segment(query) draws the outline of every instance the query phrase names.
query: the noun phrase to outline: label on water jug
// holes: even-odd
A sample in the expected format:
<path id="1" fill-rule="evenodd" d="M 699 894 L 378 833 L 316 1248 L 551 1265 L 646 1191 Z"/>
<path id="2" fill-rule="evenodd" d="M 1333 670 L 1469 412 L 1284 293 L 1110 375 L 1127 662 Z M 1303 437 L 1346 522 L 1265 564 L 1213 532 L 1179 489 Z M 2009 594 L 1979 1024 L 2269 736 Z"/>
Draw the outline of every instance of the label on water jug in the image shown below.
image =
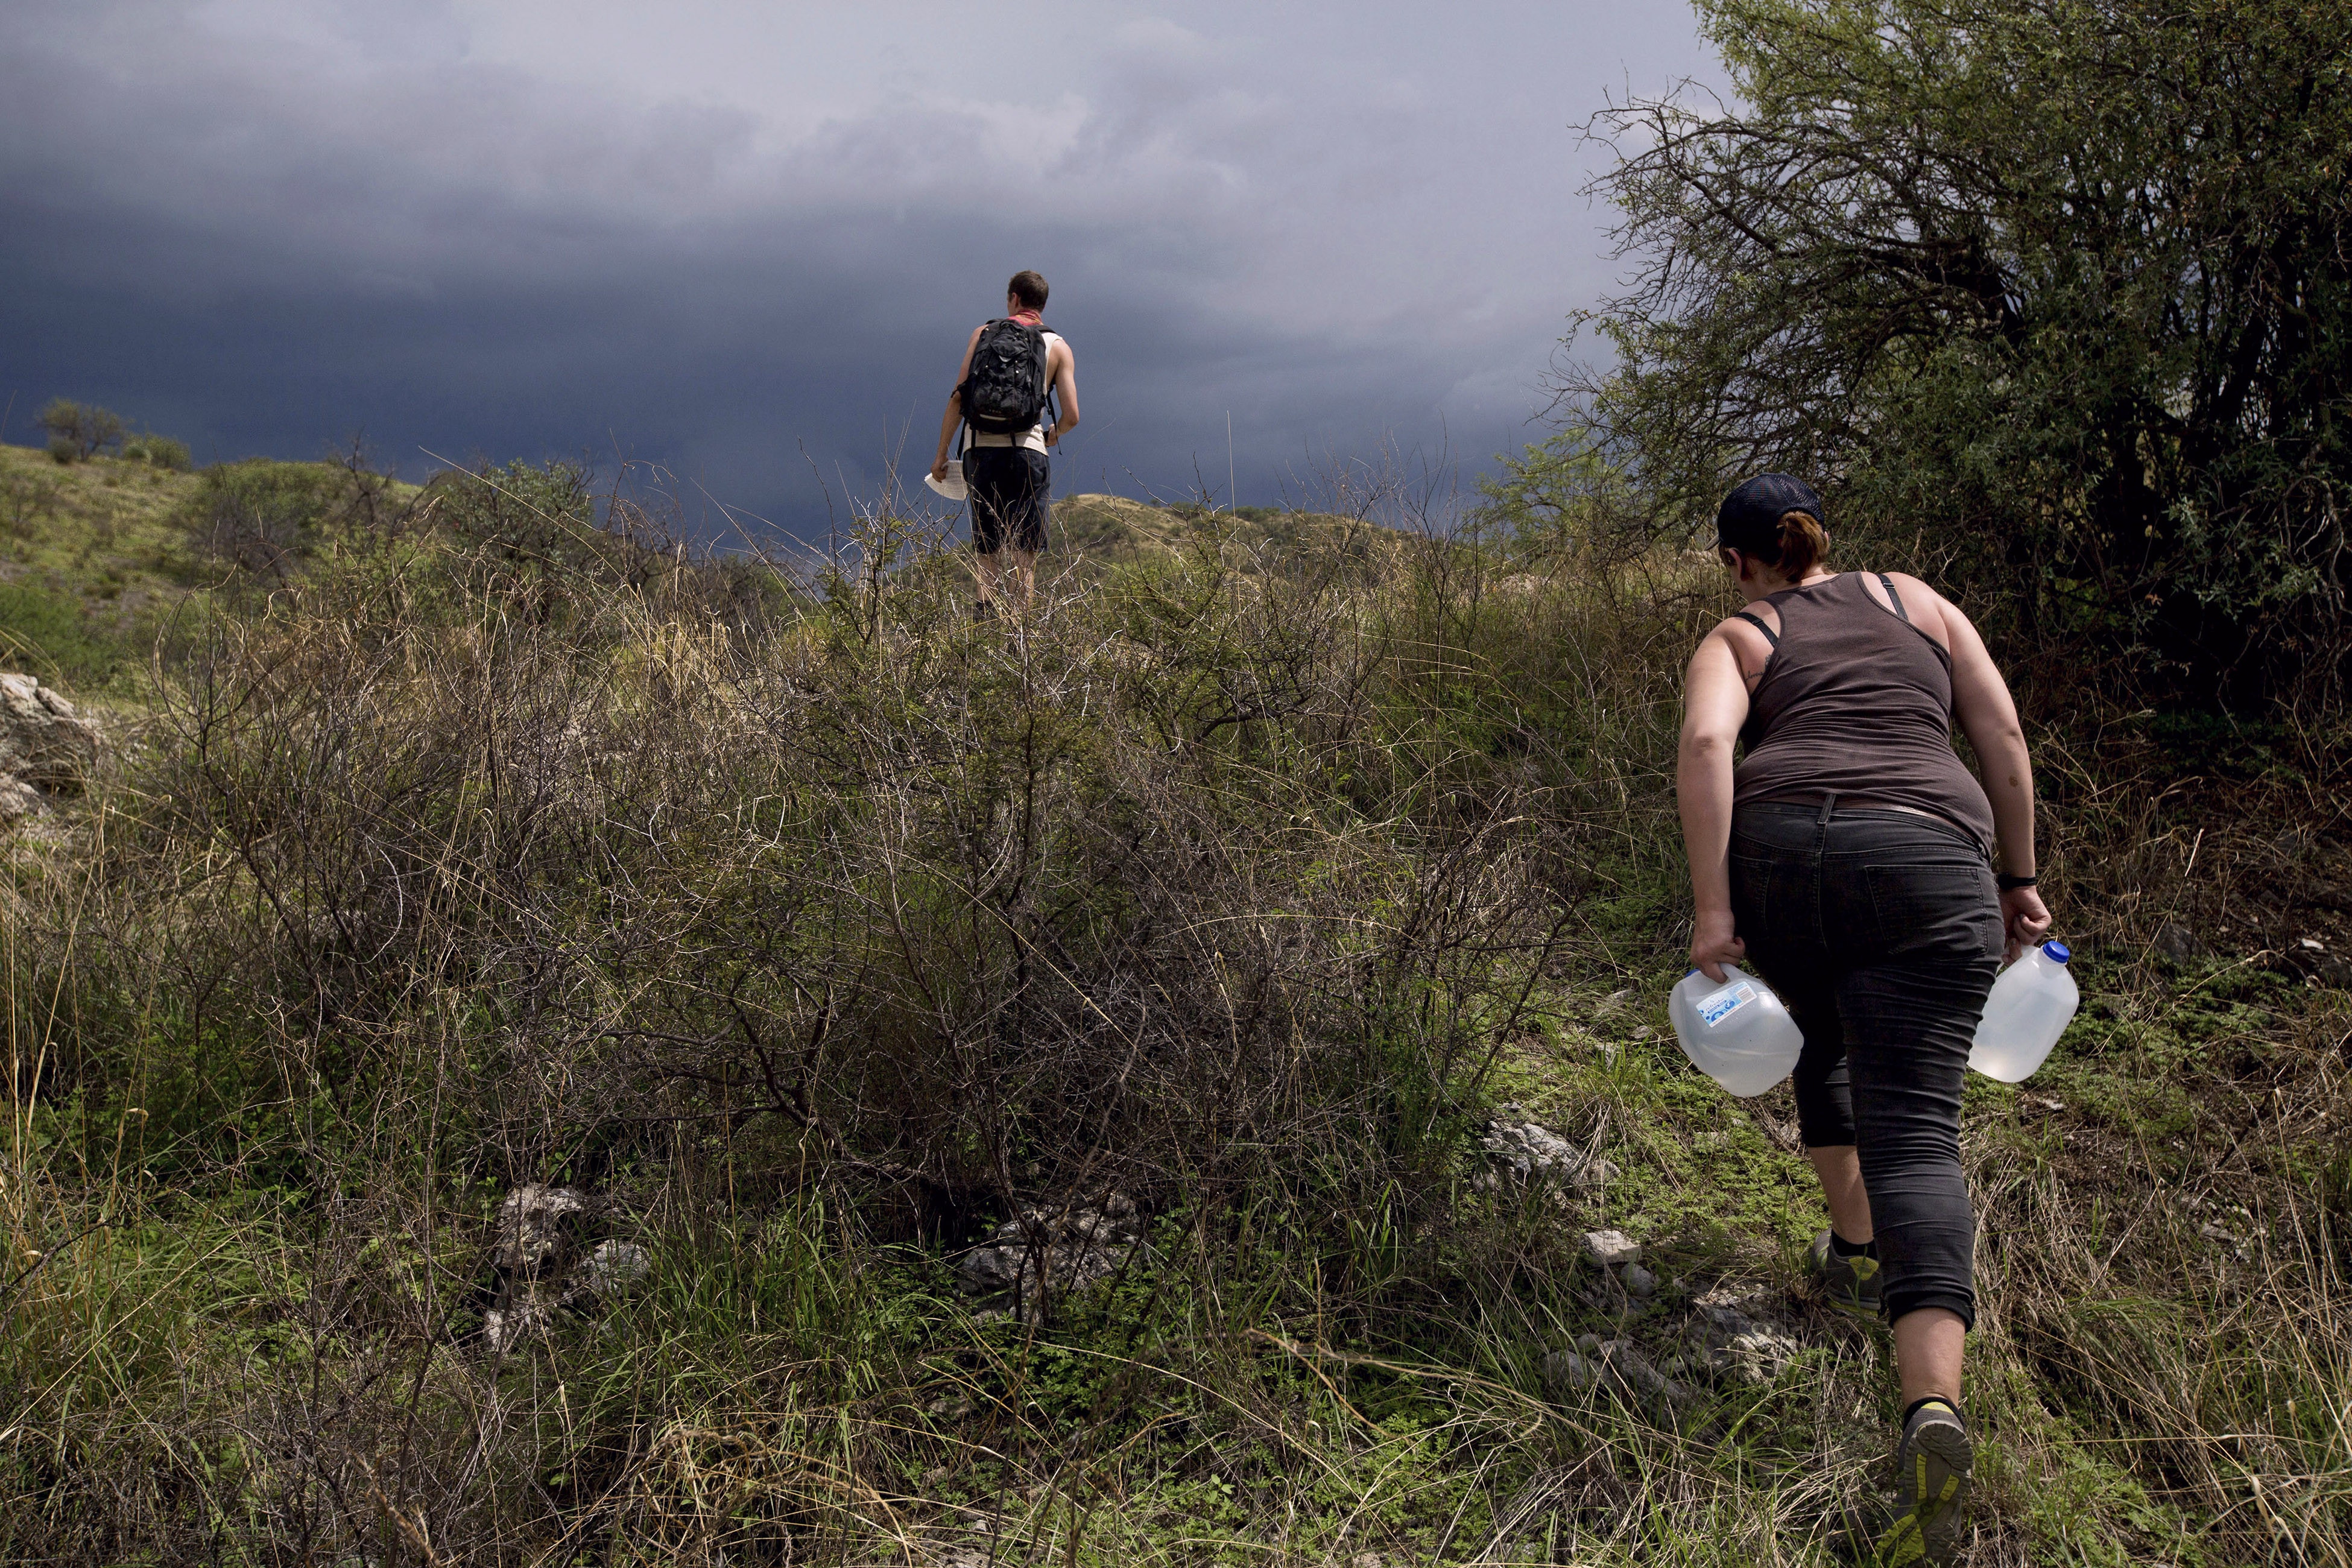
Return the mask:
<path id="1" fill-rule="evenodd" d="M 1695 1005 L 1699 1019 L 1709 1027 L 1715 1026 L 1740 1007 L 1755 1000 L 1758 994 L 1753 985 L 1746 981 L 1738 981 L 1698 1000 Z"/>

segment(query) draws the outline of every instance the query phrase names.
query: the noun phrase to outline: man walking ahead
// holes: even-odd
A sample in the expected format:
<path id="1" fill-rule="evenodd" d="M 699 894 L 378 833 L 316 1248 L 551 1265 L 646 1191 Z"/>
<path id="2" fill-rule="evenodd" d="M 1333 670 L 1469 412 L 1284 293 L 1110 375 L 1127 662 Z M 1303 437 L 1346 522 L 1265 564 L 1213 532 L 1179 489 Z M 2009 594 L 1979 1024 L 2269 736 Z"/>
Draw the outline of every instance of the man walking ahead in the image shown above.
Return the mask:
<path id="1" fill-rule="evenodd" d="M 977 562 L 978 618 L 992 617 L 1000 597 L 1009 596 L 1015 614 L 1025 612 L 1033 589 L 1035 556 L 1045 548 L 1050 486 L 1049 450 L 1079 422 L 1072 351 L 1041 319 L 1048 291 L 1045 280 L 1034 270 L 1023 270 L 1009 280 L 1005 317 L 984 323 L 971 334 L 944 412 L 931 478 L 944 479 L 952 442 L 961 425 L 971 428 L 962 460 Z M 1048 423 L 1049 394 L 1058 404 L 1058 416 Z"/>

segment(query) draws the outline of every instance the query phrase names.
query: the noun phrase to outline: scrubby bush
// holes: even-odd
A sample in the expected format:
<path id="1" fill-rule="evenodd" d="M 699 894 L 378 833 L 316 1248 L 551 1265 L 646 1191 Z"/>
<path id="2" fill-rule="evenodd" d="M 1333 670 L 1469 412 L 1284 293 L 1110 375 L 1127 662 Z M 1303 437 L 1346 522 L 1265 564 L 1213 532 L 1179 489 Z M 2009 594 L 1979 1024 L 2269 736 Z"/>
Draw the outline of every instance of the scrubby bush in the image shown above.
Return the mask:
<path id="1" fill-rule="evenodd" d="M 121 446 L 128 430 L 121 417 L 104 408 L 57 397 L 38 416 L 38 424 L 51 435 L 50 455 L 56 457 L 59 442 L 69 444 L 77 459 L 86 459 L 100 452 Z"/>
<path id="2" fill-rule="evenodd" d="M 331 521 L 352 508 L 359 484 L 350 471 L 335 465 L 254 459 L 214 465 L 204 471 L 198 489 L 184 505 L 178 518 L 197 552 L 273 580 L 287 577 L 316 546 Z"/>
<path id="3" fill-rule="evenodd" d="M 51 437 L 45 448 L 52 461 L 62 466 L 70 465 L 80 460 L 83 455 L 78 443 L 68 437 Z"/>
<path id="4" fill-rule="evenodd" d="M 0 532 L 17 539 L 30 538 L 37 521 L 55 513 L 60 490 L 59 481 L 12 468 L 0 469 Z"/>
<path id="5" fill-rule="evenodd" d="M 121 455 L 126 460 L 142 462 L 171 471 L 186 471 L 191 466 L 191 454 L 186 443 L 150 432 L 132 438 L 124 445 Z"/>
<path id="6" fill-rule="evenodd" d="M 1373 559 L 1346 544 L 1271 574 L 1212 548 L 1125 576 L 1035 627 L 1020 651 L 963 622 L 963 590 L 934 552 L 876 574 L 847 560 L 747 599 L 729 566 L 653 547 L 637 517 L 598 524 L 573 474 L 473 476 L 392 528 L 340 531 L 244 622 L 225 623 L 167 691 L 105 868 L 107 930 L 71 950 L 82 1026 L 49 1061 L 49 1094 L 124 1124 L 129 1159 L 180 1193 L 227 1195 L 257 1184 L 331 1205 L 336 1248 L 356 1245 L 448 1174 L 468 1192 L 551 1177 L 614 1184 L 731 1163 L 744 1214 L 782 1216 L 823 1201 L 874 1244 L 962 1237 L 1031 1197 L 1124 1191 L 1222 1239 L 1272 1224 L 1315 1257 L 1335 1309 L 1360 1312 L 1421 1289 L 1482 1079 L 1560 950 L 1549 900 L 1605 847 L 1578 814 L 1588 797 L 1483 753 L 1491 721 L 1459 689 L 1434 707 L 1373 679 L 1392 659 L 1389 635 L 1365 636 Z M 466 1295 L 432 1287 L 404 1308 L 370 1296 L 365 1357 L 420 1355 L 415 1458 L 388 1469 L 376 1440 L 401 1425 L 268 1414 L 223 1384 L 214 1417 L 260 1424 L 243 1479 L 277 1521 L 342 1540 L 374 1528 L 274 1457 L 305 1444 L 334 1476 L 375 1470 L 446 1540 L 530 1539 L 508 1490 L 549 1465 L 523 1428 L 492 1439 L 481 1470 L 443 1443 L 467 1363 L 432 1348 L 480 1319 Z M 206 475 L 213 505 L 329 507 L 314 479 L 252 468 Z M 129 1436 L 91 1412 L 78 1421 L 68 1471 Z M 189 855 L 222 854 L 222 876 L 188 881 Z M 878 559 L 908 542 L 893 523 L 866 539 Z"/>

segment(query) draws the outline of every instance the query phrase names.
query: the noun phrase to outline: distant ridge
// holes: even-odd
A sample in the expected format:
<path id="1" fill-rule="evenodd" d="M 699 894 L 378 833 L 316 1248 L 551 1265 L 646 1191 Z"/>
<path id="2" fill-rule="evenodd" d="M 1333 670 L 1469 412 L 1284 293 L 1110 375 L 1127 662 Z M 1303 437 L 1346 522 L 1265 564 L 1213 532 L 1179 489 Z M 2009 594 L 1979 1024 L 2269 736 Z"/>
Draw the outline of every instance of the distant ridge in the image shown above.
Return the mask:
<path id="1" fill-rule="evenodd" d="M 1203 531 L 1213 530 L 1242 548 L 1285 552 L 1352 533 L 1363 537 L 1391 531 L 1361 521 L 1335 513 L 1260 508 L 1215 512 L 1196 504 L 1160 506 L 1105 493 L 1081 493 L 1055 502 L 1050 548 L 1103 566 L 1125 564 L 1162 552 L 1180 552 L 1194 546 Z"/>

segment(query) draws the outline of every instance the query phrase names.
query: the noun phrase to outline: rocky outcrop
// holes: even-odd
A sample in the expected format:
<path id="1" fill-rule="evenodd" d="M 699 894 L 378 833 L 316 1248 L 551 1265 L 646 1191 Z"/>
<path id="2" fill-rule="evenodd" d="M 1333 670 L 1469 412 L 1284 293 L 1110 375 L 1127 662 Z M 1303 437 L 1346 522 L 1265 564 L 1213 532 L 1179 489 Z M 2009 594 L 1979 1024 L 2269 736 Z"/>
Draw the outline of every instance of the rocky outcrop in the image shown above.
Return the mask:
<path id="1" fill-rule="evenodd" d="M 1799 1331 L 1776 1307 L 1771 1291 L 1718 1287 L 1689 1299 L 1672 1281 L 1660 1281 L 1636 1260 L 1640 1248 L 1616 1232 L 1586 1234 L 1580 1249 L 1601 1279 L 1601 1289 L 1586 1292 L 1586 1302 L 1618 1318 L 1618 1338 L 1585 1333 L 1570 1348 L 1551 1350 L 1544 1358 L 1541 1375 L 1552 1398 L 1572 1402 L 1606 1394 L 1679 1423 L 1709 1408 L 1707 1390 L 1734 1391 L 1769 1386 L 1790 1372 L 1804 1352 Z"/>
<path id="2" fill-rule="evenodd" d="M 78 714 L 71 701 L 26 673 L 0 673 L 0 823 L 15 821 L 47 809 L 47 795 L 78 794 L 97 760 L 100 733 L 95 723 Z"/>
<path id="3" fill-rule="evenodd" d="M 1126 1194 L 1111 1193 L 1097 1205 L 1030 1205 L 997 1228 L 989 1240 L 967 1252 L 958 1264 L 959 1284 L 966 1293 L 981 1299 L 976 1317 L 1032 1317 L 1055 1298 L 1087 1289 L 1116 1274 L 1141 1241 L 1143 1223 L 1136 1203 Z"/>
<path id="4" fill-rule="evenodd" d="M 500 1205 L 493 1238 L 493 1266 L 510 1278 L 541 1279 L 569 1261 L 581 1224 L 595 1207 L 588 1195 L 573 1188 L 531 1184 L 512 1190 Z"/>
<path id="5" fill-rule="evenodd" d="M 1503 1104 L 1478 1140 L 1487 1164 L 1472 1177 L 1473 1184 L 1490 1191 L 1507 1185 L 1543 1189 L 1559 1200 L 1597 1193 L 1617 1173 L 1615 1166 L 1596 1153 L 1580 1148 L 1529 1118 L 1520 1106 Z"/>
<path id="6" fill-rule="evenodd" d="M 610 1236 L 590 1244 L 590 1234 L 608 1219 L 606 1207 L 593 1195 L 574 1188 L 532 1184 L 515 1189 L 502 1201 L 494 1228 L 489 1263 L 491 1280 L 482 1322 L 482 1343 L 492 1353 L 505 1354 L 552 1328 L 559 1313 L 591 1311 L 614 1300 L 650 1272 L 651 1258 L 643 1247 Z"/>
<path id="7" fill-rule="evenodd" d="M 1718 1381 L 1740 1386 L 1762 1386 L 1774 1381 L 1796 1361 L 1801 1347 L 1790 1331 L 1756 1313 L 1767 1310 L 1760 1297 L 1744 1299 L 1720 1289 L 1698 1297 L 1693 1303 L 1691 1363 Z"/>
<path id="8" fill-rule="evenodd" d="M 47 803 L 39 792 L 9 774 L 0 773 L 0 826 L 47 810 Z"/>
<path id="9" fill-rule="evenodd" d="M 1556 1398 L 1603 1389 L 1671 1416 L 1693 1402 L 1692 1391 L 1660 1370 L 1631 1340 L 1622 1338 L 1603 1340 L 1590 1332 L 1579 1338 L 1575 1349 L 1551 1352 L 1545 1357 L 1542 1371 L 1548 1387 Z"/>

